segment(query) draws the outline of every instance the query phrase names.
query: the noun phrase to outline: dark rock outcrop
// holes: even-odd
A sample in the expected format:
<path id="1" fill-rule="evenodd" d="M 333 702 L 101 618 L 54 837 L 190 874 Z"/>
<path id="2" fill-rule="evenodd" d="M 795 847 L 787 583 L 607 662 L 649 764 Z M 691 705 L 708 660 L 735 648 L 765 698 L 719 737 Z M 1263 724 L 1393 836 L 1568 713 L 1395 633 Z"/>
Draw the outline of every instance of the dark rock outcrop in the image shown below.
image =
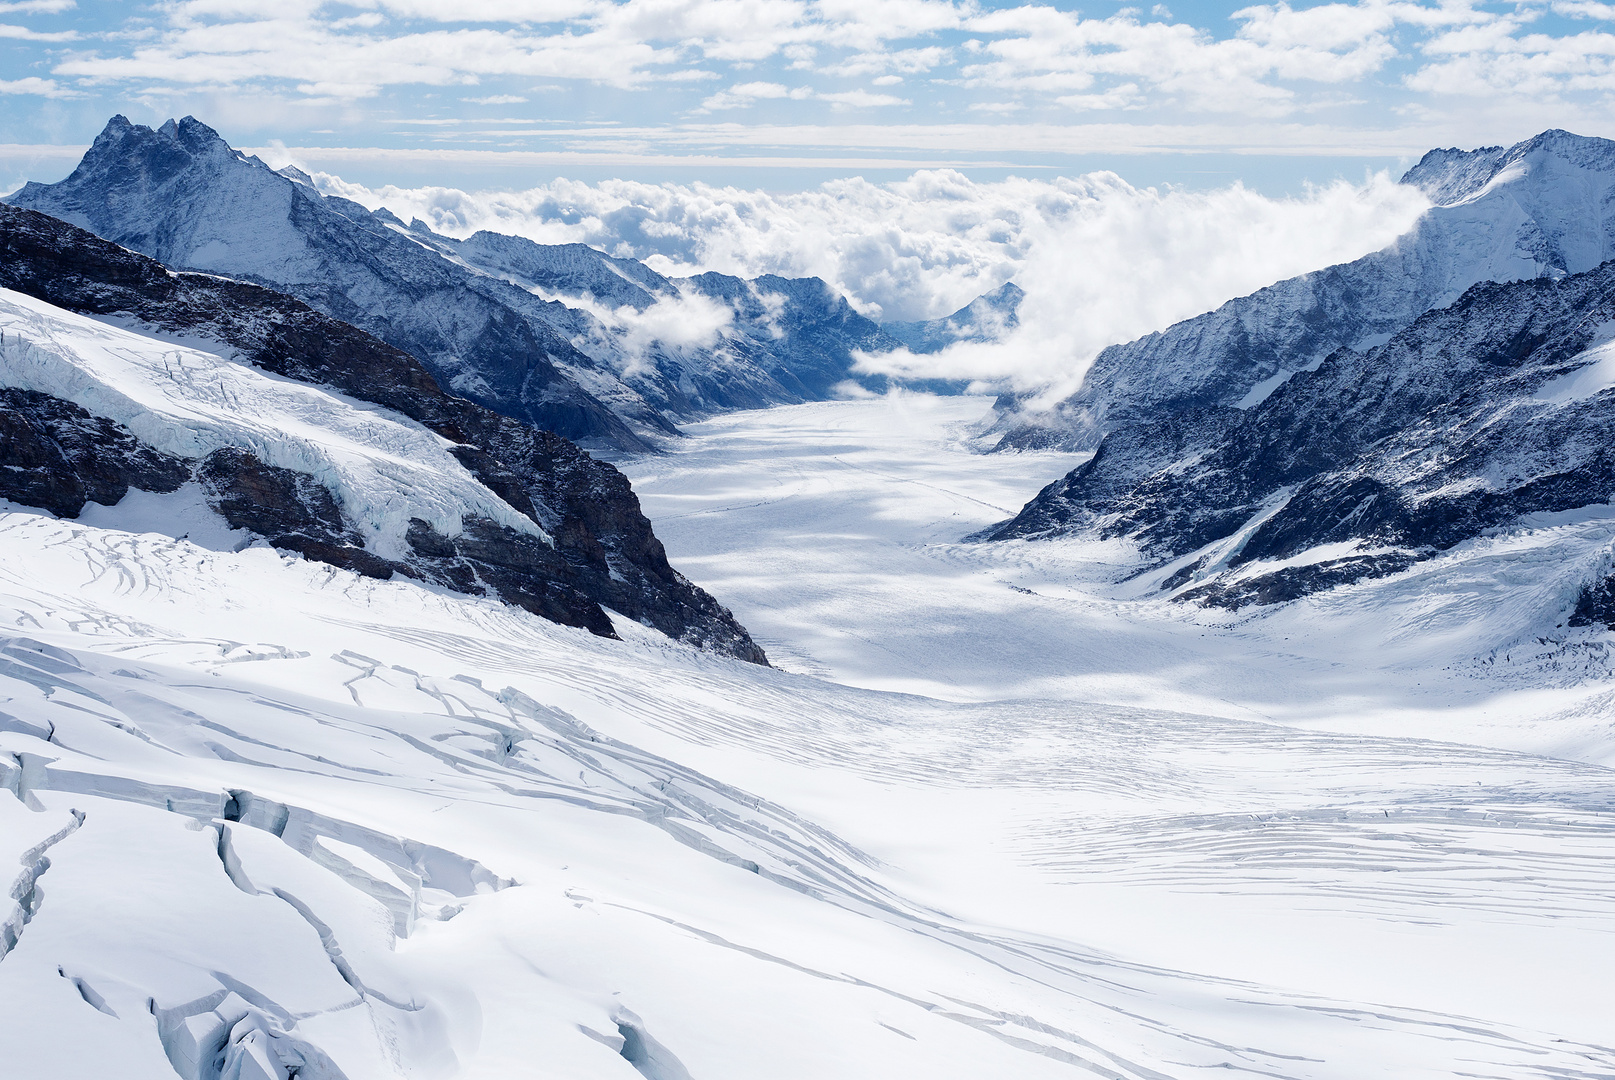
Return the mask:
<path id="1" fill-rule="evenodd" d="M 76 518 L 88 501 L 113 506 L 133 488 L 157 492 L 174 492 L 191 477 L 190 462 L 160 453 L 142 443 L 124 427 L 63 400 L 27 390 L 0 388 L 0 496 L 19 504 L 47 509 L 59 517 Z"/>
<path id="2" fill-rule="evenodd" d="M 489 521 L 468 521 L 459 537 L 441 538 L 456 554 L 423 554 L 403 566 L 385 563 L 353 542 L 358 535 L 306 486 L 316 481 L 263 465 L 241 451 L 208 459 L 202 475 L 226 518 L 290 550 L 377 577 L 400 570 L 472 593 L 491 586 L 503 598 L 553 620 L 611 635 L 604 606 L 693 645 L 763 664 L 766 657 L 727 610 L 671 567 L 625 476 L 563 438 L 445 393 L 414 357 L 293 298 L 252 284 L 200 274 L 172 273 L 159 263 L 45 214 L 0 205 L 0 284 L 70 311 L 128 321 L 158 332 L 217 343 L 220 351 L 282 376 L 322 385 L 396 411 L 455 443 L 453 453 L 479 481 L 550 534 L 555 546 Z M 274 509 L 263 519 L 252 516 L 254 505 Z"/>

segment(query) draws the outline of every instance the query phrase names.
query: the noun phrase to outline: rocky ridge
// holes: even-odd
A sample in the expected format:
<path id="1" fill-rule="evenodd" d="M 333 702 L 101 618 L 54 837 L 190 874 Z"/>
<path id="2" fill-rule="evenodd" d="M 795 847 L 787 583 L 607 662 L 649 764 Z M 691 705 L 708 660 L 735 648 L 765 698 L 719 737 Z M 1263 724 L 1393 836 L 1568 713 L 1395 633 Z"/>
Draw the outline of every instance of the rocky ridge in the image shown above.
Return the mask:
<path id="1" fill-rule="evenodd" d="M 445 535 L 423 519 L 410 524 L 407 555 L 389 558 L 366 548 L 333 494 L 312 476 L 265 463 L 243 448 L 225 448 L 195 462 L 159 452 L 107 419 L 57 398 L 12 387 L 0 400 L 0 496 L 75 518 L 87 501 L 115 505 L 131 487 L 163 493 L 195 481 L 230 527 L 246 529 L 278 547 L 374 577 L 400 575 L 475 594 L 492 594 L 554 621 L 615 637 L 607 608 L 694 645 L 760 664 L 767 659 L 729 612 L 670 566 L 625 476 L 562 438 L 445 393 L 414 357 L 297 300 L 256 285 L 203 274 L 171 272 L 160 263 L 46 215 L 0 204 L 0 286 L 67 310 L 162 335 L 215 344 L 218 352 L 277 375 L 325 387 L 400 414 L 452 443 L 451 453 L 487 490 L 538 526 L 543 537 L 476 516 L 463 521 L 458 535 Z"/>

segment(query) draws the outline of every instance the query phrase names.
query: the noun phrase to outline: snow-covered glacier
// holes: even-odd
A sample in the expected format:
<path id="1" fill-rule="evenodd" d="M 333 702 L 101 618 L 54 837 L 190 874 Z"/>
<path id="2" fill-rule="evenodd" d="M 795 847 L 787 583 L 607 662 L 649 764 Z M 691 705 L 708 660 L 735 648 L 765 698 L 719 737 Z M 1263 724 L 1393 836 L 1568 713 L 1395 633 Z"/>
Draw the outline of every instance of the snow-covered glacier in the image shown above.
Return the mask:
<path id="1" fill-rule="evenodd" d="M 1274 626 L 1219 627 L 1167 605 L 1127 615 L 1084 570 L 1104 549 L 990 561 L 1003 547 L 952 543 L 1026 493 L 1007 457 L 980 473 L 962 437 L 984 400 L 899 397 L 727 417 L 693 431 L 689 453 L 644 460 L 634 478 L 675 559 L 725 594 L 792 673 L 704 654 L 621 619 L 615 642 L 484 599 L 358 575 L 269 549 L 217 550 L 143 528 L 138 498 L 77 522 L 14 506 L 0 520 L 1 820 L 13 876 L 0 973 L 7 1066 L 29 1076 L 448 1077 L 1192 1076 L 1212 1067 L 1282 1077 L 1609 1075 L 1608 1042 L 1615 746 L 1596 685 L 1518 692 L 1500 675 L 1419 691 L 1414 676 Z M 1006 654 L 996 686 L 972 685 L 973 654 L 998 634 L 1012 647 L 1045 637 L 1019 678 Z M 862 688 L 838 636 L 932 694 Z M 1188 677 L 1172 699 L 1139 680 L 1144 667 Z M 906 592 L 913 641 L 897 621 Z"/>

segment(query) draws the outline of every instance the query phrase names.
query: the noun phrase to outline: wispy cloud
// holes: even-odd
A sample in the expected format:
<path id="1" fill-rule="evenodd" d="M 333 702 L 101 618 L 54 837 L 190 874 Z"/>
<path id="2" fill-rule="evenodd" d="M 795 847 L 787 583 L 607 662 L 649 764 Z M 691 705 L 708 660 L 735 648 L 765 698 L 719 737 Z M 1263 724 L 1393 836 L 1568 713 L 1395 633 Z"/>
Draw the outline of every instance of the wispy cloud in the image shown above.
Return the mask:
<path id="1" fill-rule="evenodd" d="M 29 77 L 18 80 L 0 80 L 0 94 L 34 96 L 49 98 L 66 98 L 82 96 L 80 92 L 63 86 L 53 80 Z"/>

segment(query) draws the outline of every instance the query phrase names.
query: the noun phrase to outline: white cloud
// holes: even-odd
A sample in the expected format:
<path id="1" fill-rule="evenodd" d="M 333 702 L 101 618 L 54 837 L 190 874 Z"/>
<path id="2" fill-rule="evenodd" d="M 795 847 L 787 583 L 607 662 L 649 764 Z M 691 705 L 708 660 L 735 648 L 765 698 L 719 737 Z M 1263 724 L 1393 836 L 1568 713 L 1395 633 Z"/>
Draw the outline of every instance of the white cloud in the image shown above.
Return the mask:
<path id="1" fill-rule="evenodd" d="M 1426 203 L 1418 192 L 1378 176 L 1360 185 L 1338 183 L 1292 199 L 1271 199 L 1237 185 L 1212 192 L 1138 189 L 1109 173 L 1046 181 L 1018 179 L 978 184 L 955 172 L 938 169 L 889 185 L 842 179 L 796 195 L 696 185 L 556 181 L 527 191 L 469 193 L 448 188 L 365 188 L 322 173 L 315 178 L 325 189 L 462 237 L 480 228 L 523 235 L 542 243 L 584 242 L 618 256 L 639 258 L 672 277 L 713 270 L 752 278 L 766 273 L 823 277 L 871 316 L 893 319 L 939 318 L 1010 279 L 1026 290 L 1021 327 L 1003 347 L 959 346 L 933 357 L 894 355 L 876 363 L 910 376 L 982 379 L 1024 387 L 1068 387 L 1102 346 L 1138 336 L 1285 277 L 1366 254 L 1406 231 Z M 692 321 L 702 334 L 722 336 L 720 323 Z M 615 324 L 628 334 L 645 319 L 623 315 Z M 682 309 L 672 305 L 659 315 L 677 316 Z"/>
<path id="2" fill-rule="evenodd" d="M 562 80 L 664 94 L 665 104 L 643 96 L 626 110 L 664 108 L 668 118 L 687 114 L 700 96 L 706 112 L 738 110 L 768 99 L 781 103 L 774 113 L 828 120 L 835 111 L 913 105 L 938 119 L 1017 104 L 1058 118 L 1061 109 L 1142 123 L 1181 122 L 1219 113 L 1231 122 L 1310 115 L 1345 118 L 1371 107 L 1405 116 L 1503 117 L 1520 100 L 1573 105 L 1584 115 L 1607 115 L 1615 99 L 1615 54 L 1594 21 L 1584 33 L 1544 33 L 1546 10 L 1573 19 L 1614 21 L 1615 0 L 1523 0 L 1508 8 L 1467 0 L 1332 0 L 1304 5 L 1271 1 L 1184 22 L 1163 5 L 1113 8 L 1100 18 L 1038 0 L 988 7 L 976 0 L 293 0 L 166 0 L 76 51 L 36 50 L 53 75 L 137 100 L 281 100 L 300 96 L 310 105 L 362 104 L 407 88 L 447 88 L 462 101 L 491 104 L 525 96 L 534 80 Z M 0 37 L 41 43 L 70 40 L 75 32 L 3 25 Z M 67 10 L 73 0 L 0 0 L 0 12 L 52 13 Z M 731 88 L 697 95 L 682 88 L 710 80 Z M 745 92 L 763 86 L 789 87 L 781 96 Z"/>
<path id="3" fill-rule="evenodd" d="M 44 42 L 61 42 L 74 40 L 78 39 L 78 34 L 72 31 L 50 32 L 39 32 L 23 26 L 4 24 L 0 24 L 0 39 L 5 39 Z"/>
<path id="4" fill-rule="evenodd" d="M 838 63 L 822 69 L 825 74 L 850 77 L 884 73 L 917 74 L 930 71 L 951 58 L 951 50 L 943 47 L 928 47 L 903 50 L 860 52 Z"/>
<path id="5" fill-rule="evenodd" d="M 1110 174 L 1084 177 L 1082 190 L 1066 190 L 1068 201 L 1026 216 L 1017 236 L 1026 249 L 1013 278 L 1027 292 L 1019 310 L 1020 325 L 997 342 L 962 343 L 934 356 L 892 355 L 868 358 L 867 369 L 905 376 L 962 378 L 1044 392 L 1044 401 L 1058 400 L 1076 388 L 1095 355 L 1107 345 L 1136 338 L 1287 277 L 1369 253 L 1405 231 L 1427 204 L 1421 195 L 1381 175 L 1361 186 L 1338 183 L 1295 199 L 1270 199 L 1237 185 L 1208 193 L 1134 188 Z"/>
<path id="6" fill-rule="evenodd" d="M 78 92 L 62 86 L 52 80 L 29 77 L 18 80 L 0 80 L 0 95 L 27 95 L 51 98 L 67 98 L 80 96 Z"/>
<path id="7" fill-rule="evenodd" d="M 819 100 L 826 101 L 843 108 L 869 108 L 910 104 L 909 100 L 886 94 L 882 94 L 859 90 L 837 92 L 823 92 L 813 95 Z"/>
<path id="8" fill-rule="evenodd" d="M 1615 5 L 1587 0 L 1559 0 L 1552 4 L 1552 10 L 1557 14 L 1573 18 L 1585 18 L 1603 21 L 1615 21 Z"/>

